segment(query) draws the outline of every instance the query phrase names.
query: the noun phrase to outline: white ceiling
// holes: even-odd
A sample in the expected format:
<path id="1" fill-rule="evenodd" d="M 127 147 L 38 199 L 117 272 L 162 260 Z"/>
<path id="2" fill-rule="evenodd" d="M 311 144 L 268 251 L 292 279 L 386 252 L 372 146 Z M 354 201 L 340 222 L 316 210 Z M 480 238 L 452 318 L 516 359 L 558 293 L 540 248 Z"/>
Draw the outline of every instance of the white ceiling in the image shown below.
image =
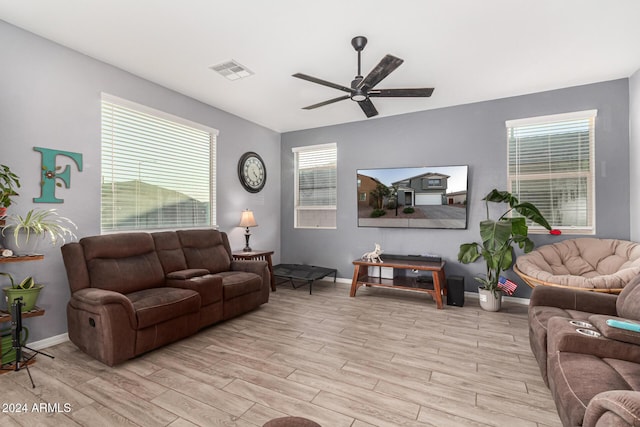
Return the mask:
<path id="1" fill-rule="evenodd" d="M 298 71 L 348 87 L 357 70 L 356 53 L 349 42 L 355 35 L 364 35 L 370 41 L 363 52 L 362 69 L 364 75 L 388 52 L 406 61 L 376 88 L 436 87 L 432 98 L 374 98 L 380 117 L 628 77 L 640 68 L 640 0 L 225 0 L 0 0 L 0 19 L 199 100 L 279 132 L 283 132 L 368 119 L 354 102 L 347 100 L 309 111 L 300 108 L 345 94 L 340 91 L 290 77 Z M 232 58 L 256 73 L 248 78 L 230 82 L 208 68 Z"/>

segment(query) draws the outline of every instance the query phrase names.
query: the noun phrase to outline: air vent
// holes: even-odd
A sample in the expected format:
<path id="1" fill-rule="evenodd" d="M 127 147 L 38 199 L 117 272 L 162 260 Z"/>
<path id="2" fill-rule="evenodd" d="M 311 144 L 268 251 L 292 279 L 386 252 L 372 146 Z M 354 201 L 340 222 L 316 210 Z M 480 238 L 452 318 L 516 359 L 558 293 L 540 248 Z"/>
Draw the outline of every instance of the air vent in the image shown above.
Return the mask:
<path id="1" fill-rule="evenodd" d="M 254 74 L 254 73 L 234 60 L 230 60 L 223 63 L 209 67 L 213 70 L 217 72 L 221 75 L 230 80 L 237 80 L 243 78 L 248 77 Z"/>

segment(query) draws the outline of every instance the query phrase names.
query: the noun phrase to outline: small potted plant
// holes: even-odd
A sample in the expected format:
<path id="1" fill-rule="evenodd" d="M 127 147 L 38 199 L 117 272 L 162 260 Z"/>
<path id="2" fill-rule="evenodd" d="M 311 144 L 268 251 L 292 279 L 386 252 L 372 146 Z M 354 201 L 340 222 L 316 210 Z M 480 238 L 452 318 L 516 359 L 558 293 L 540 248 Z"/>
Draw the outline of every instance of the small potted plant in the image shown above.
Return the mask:
<path id="1" fill-rule="evenodd" d="M 466 264 L 472 263 L 482 256 L 486 263 L 486 274 L 475 278 L 481 285 L 479 289 L 481 307 L 489 311 L 500 311 L 502 293 L 499 287 L 499 280 L 501 272 L 511 268 L 514 258 L 514 244 L 518 245 L 526 253 L 533 249 L 534 243 L 528 236 L 527 219 L 551 231 L 551 227 L 540 211 L 533 204 L 526 202 L 519 202 L 517 198 L 507 191 L 499 191 L 494 189 L 483 198 L 486 204 L 487 218 L 480 222 L 480 235 L 483 243 L 472 242 L 460 245 L 458 257 L 459 262 Z M 490 219 L 489 210 L 489 202 L 498 203 L 507 203 L 510 207 L 496 220 Z M 508 216 L 513 211 L 517 212 L 521 216 Z"/>
<path id="2" fill-rule="evenodd" d="M 48 238 L 51 245 L 54 245 L 60 241 L 64 244 L 67 239 L 74 239 L 76 236 L 73 231 L 78 227 L 69 219 L 59 215 L 55 209 L 40 209 L 36 208 L 29 211 L 23 216 L 16 214 L 7 216 L 5 228 L 4 226 L 2 233 L 5 238 L 5 247 L 12 249 L 16 253 L 24 253 L 31 254 L 35 253 L 40 243 Z"/>
<path id="3" fill-rule="evenodd" d="M 44 286 L 36 284 L 34 279 L 30 276 L 27 277 L 18 284 L 17 285 L 12 275 L 4 272 L 0 272 L 0 275 L 7 276 L 11 282 L 11 287 L 7 287 L 3 288 L 4 294 L 5 292 L 8 308 L 12 305 L 17 298 L 22 298 L 22 312 L 32 311 L 35 308 L 38 297 L 43 287 Z"/>
<path id="4" fill-rule="evenodd" d="M 0 218 L 5 217 L 7 208 L 12 204 L 12 198 L 18 195 L 16 189 L 20 187 L 19 177 L 14 173 L 11 170 L 7 165 L 0 165 Z"/>

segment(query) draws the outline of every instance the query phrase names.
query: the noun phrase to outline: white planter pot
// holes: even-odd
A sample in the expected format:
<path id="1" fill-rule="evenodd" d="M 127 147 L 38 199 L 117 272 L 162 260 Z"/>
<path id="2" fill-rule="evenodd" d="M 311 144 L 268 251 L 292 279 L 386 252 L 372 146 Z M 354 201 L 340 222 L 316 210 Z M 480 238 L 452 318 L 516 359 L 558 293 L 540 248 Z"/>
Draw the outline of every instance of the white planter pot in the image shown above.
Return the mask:
<path id="1" fill-rule="evenodd" d="M 480 306 L 483 310 L 487 311 L 494 312 L 500 311 L 501 307 L 503 291 L 496 291 L 495 297 L 492 291 L 486 290 L 482 288 L 478 288 L 479 300 Z"/>
<path id="2" fill-rule="evenodd" d="M 17 255 L 26 255 L 41 254 L 43 249 L 48 243 L 47 236 L 37 236 L 32 233 L 27 241 L 27 235 L 22 231 L 18 233 L 18 238 L 14 238 L 14 231 L 13 227 L 6 227 L 3 231 L 3 247 L 12 250 Z"/>

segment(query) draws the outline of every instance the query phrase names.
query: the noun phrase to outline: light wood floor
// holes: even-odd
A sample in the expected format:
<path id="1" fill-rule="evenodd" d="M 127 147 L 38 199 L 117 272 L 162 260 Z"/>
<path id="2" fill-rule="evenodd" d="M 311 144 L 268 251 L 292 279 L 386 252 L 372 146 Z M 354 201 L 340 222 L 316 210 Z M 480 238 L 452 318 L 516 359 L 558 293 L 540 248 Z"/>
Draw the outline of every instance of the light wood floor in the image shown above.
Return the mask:
<path id="1" fill-rule="evenodd" d="M 206 329 L 192 337 L 110 369 L 80 352 L 70 341 L 47 349 L 56 360 L 40 357 L 30 370 L 37 387 L 32 390 L 26 370 L 0 375 L 0 404 L 25 403 L 29 413 L 1 413 L 0 426 L 28 425 L 49 426 L 83 425 L 88 426 L 261 426 L 270 419 L 287 415 L 307 416 L 325 427 L 354 426 L 561 426 L 554 405 L 528 346 L 526 306 L 506 303 L 499 314 L 480 311 L 476 300 L 468 298 L 464 308 L 446 306 L 438 311 L 429 295 L 361 287 L 356 298 L 348 297 L 349 287 L 343 283 L 317 282 L 310 297 L 307 286 L 294 290 L 287 284 L 280 285 L 267 304 L 249 314 Z M 41 413 L 34 412 L 33 404 L 46 403 Z"/>

